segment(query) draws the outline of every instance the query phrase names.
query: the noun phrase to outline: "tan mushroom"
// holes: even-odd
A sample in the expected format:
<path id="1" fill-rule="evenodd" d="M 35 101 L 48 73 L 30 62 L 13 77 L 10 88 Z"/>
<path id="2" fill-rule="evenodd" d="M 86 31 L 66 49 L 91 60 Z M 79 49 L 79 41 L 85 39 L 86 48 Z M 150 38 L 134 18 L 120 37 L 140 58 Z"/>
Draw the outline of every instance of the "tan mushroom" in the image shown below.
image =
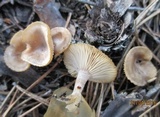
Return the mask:
<path id="1" fill-rule="evenodd" d="M 26 49 L 22 52 L 21 58 L 25 61 L 33 65 L 41 67 L 44 66 L 48 65 L 51 61 L 53 57 L 53 53 L 54 49 L 51 35 L 51 31 L 48 25 L 42 22 L 41 22 L 38 21 L 31 24 L 24 30 L 23 41 L 26 45 Z"/>
<path id="2" fill-rule="evenodd" d="M 49 27 L 45 23 L 38 21 L 29 25 L 24 31 L 20 31 L 15 34 L 11 39 L 9 47 L 6 48 L 4 55 L 4 59 L 7 66 L 11 69 L 18 72 L 25 71 L 28 67 L 29 69 L 30 64 L 41 67 L 49 64 L 51 61 L 53 57 L 53 51 L 54 49 L 51 35 L 51 31 Z"/>
<path id="3" fill-rule="evenodd" d="M 79 44 L 74 44 L 70 45 L 68 49 L 64 52 L 64 63 L 69 72 L 72 76 L 77 78 L 75 84 L 74 89 L 71 95 L 68 96 L 64 99 L 59 99 L 69 104 L 65 107 L 70 111 L 74 111 L 77 109 L 77 105 L 80 103 L 81 99 L 81 93 L 87 81 L 87 80 L 95 82 L 104 83 L 108 83 L 114 81 L 115 78 L 117 74 L 117 69 L 116 67 L 110 58 L 99 50 L 95 48 L 95 47 L 88 44 L 78 43 Z"/>
<path id="4" fill-rule="evenodd" d="M 68 47 L 71 41 L 71 34 L 68 29 L 67 29 L 63 27 L 54 27 L 56 28 L 52 28 L 51 31 L 53 42 L 55 46 L 54 47 L 54 51 L 55 55 L 54 56 L 56 57 L 65 51 Z"/>
<path id="5" fill-rule="evenodd" d="M 22 30 L 18 32 L 11 38 L 10 44 L 11 45 L 7 47 L 4 53 L 4 60 L 7 66 L 11 69 L 15 71 L 20 72 L 24 71 L 29 68 L 30 64 L 29 63 L 24 61 L 21 59 L 21 55 L 22 51 L 24 51 L 26 47 L 26 45 L 22 42 L 23 32 Z"/>
<path id="6" fill-rule="evenodd" d="M 143 86 L 150 82 L 154 81 L 156 78 L 157 70 L 154 65 L 153 65 L 151 61 L 152 57 L 152 52 L 146 47 L 140 46 L 136 46 L 138 47 L 133 47 L 127 54 L 124 61 L 124 70 L 125 74 L 130 81 L 136 85 L 141 86 Z"/>

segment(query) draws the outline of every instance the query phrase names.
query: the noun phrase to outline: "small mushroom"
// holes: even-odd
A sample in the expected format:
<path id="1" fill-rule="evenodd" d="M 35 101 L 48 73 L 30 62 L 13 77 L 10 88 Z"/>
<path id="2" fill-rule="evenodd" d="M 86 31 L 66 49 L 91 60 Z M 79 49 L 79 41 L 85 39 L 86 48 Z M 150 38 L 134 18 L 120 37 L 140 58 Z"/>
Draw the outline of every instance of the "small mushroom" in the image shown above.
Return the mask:
<path id="1" fill-rule="evenodd" d="M 134 84 L 139 86 L 143 86 L 150 82 L 154 81 L 156 78 L 157 70 L 154 65 L 153 65 L 151 61 L 152 57 L 152 52 L 146 47 L 140 46 L 136 46 L 138 47 L 133 47 L 127 54 L 124 61 L 124 71 L 127 78 Z"/>
<path id="2" fill-rule="evenodd" d="M 48 65 L 51 61 L 53 57 L 53 53 L 54 49 L 51 35 L 51 31 L 48 25 L 42 22 L 41 22 L 38 21 L 31 24 L 24 30 L 23 41 L 26 45 L 26 49 L 22 52 L 21 58 L 25 61 L 33 65 L 41 67 Z"/>
<path id="3" fill-rule="evenodd" d="M 7 47 L 4 53 L 4 60 L 7 66 L 11 69 L 15 71 L 20 72 L 24 71 L 29 68 L 30 64 L 28 62 L 24 61 L 21 58 L 21 54 L 23 50 L 24 52 L 25 48 L 26 48 L 24 43 L 22 42 L 23 32 L 21 29 L 20 31 L 15 34 L 11 39 L 10 44 L 11 45 Z"/>
<path id="4" fill-rule="evenodd" d="M 10 44 L 6 49 L 4 55 L 4 59 L 7 66 L 11 69 L 15 71 L 20 72 L 25 71 L 28 67 L 29 69 L 30 64 L 41 67 L 49 64 L 51 61 L 53 57 L 53 53 L 54 49 L 51 35 L 51 31 L 49 27 L 49 26 L 42 22 L 38 21 L 29 25 L 25 30 L 17 32 L 12 38 L 10 42 Z"/>
<path id="5" fill-rule="evenodd" d="M 71 34 L 68 29 L 67 29 L 63 27 L 54 27 L 56 28 L 52 28 L 51 31 L 52 39 L 55 46 L 54 47 L 54 51 L 55 55 L 54 56 L 56 57 L 66 50 L 68 47 L 71 41 L 71 36 L 72 38 Z"/>
<path id="6" fill-rule="evenodd" d="M 88 44 L 78 43 L 79 44 L 74 44 L 70 45 L 68 49 L 64 52 L 64 63 L 69 72 L 72 76 L 77 78 L 75 84 L 74 89 L 71 95 L 68 96 L 64 99 L 59 99 L 69 104 L 65 107 L 70 111 L 74 111 L 79 107 L 76 105 L 79 105 L 82 97 L 81 93 L 87 81 L 87 80 L 100 83 L 108 83 L 114 81 L 115 78 L 117 74 L 117 68 L 109 57 L 96 48 L 95 47 Z"/>

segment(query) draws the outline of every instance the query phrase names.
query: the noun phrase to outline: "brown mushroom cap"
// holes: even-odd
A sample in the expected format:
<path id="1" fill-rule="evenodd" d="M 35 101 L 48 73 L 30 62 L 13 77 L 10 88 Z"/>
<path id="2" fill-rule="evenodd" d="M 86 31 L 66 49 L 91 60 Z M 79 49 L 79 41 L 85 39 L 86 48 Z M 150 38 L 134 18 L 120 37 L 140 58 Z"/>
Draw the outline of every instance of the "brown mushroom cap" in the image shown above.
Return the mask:
<path id="1" fill-rule="evenodd" d="M 53 57 L 53 44 L 52 40 L 51 33 L 50 29 L 48 25 L 42 22 L 38 21 L 31 24 L 24 30 L 23 37 L 23 43 L 27 44 L 26 45 L 26 49 L 22 52 L 21 58 L 25 61 L 33 65 L 42 67 L 43 66 L 48 65 L 51 61 Z"/>
<path id="2" fill-rule="evenodd" d="M 29 63 L 24 61 L 21 58 L 21 54 L 23 50 L 24 52 L 25 46 L 25 45 L 22 41 L 23 32 L 22 30 L 18 32 L 12 37 L 12 38 L 10 42 L 10 46 L 7 47 L 4 53 L 4 60 L 7 66 L 11 69 L 15 71 L 20 72 L 24 71 L 29 68 L 30 64 Z"/>
<path id="3" fill-rule="evenodd" d="M 156 78 L 157 70 L 153 64 L 151 62 L 152 56 L 152 52 L 146 47 L 140 46 L 136 46 L 138 47 L 133 47 L 127 54 L 124 61 L 124 71 L 127 77 L 130 81 L 136 85 L 141 86 L 143 86 L 149 82 L 151 82 L 155 80 Z"/>
<path id="4" fill-rule="evenodd" d="M 10 42 L 10 46 L 6 48 L 4 55 L 4 59 L 7 66 L 11 69 L 18 72 L 25 71 L 28 67 L 29 69 L 30 64 L 37 66 L 43 66 L 48 65 L 51 61 L 53 57 L 53 51 L 54 49 L 51 35 L 51 31 L 49 27 L 45 23 L 38 21 L 36 22 L 34 22 L 28 26 L 25 30 L 17 32 L 12 38 Z"/>
<path id="5" fill-rule="evenodd" d="M 77 77 L 78 73 L 80 70 L 84 70 L 88 72 L 89 75 L 90 73 L 90 78 L 89 80 L 91 81 L 103 83 L 108 83 L 114 81 L 115 78 L 117 74 L 117 69 L 116 67 L 110 58 L 99 50 L 95 48 L 95 47 L 88 44 L 78 43 L 79 44 L 74 44 L 70 45 L 70 46 L 64 53 L 64 63 L 69 72 L 73 77 Z"/>
<path id="6" fill-rule="evenodd" d="M 68 47 L 71 41 L 71 34 L 68 29 L 67 29 L 63 27 L 54 27 L 56 28 L 52 28 L 51 31 L 52 39 L 55 46 L 54 47 L 54 51 L 55 55 L 54 56 L 56 57 L 65 51 Z"/>

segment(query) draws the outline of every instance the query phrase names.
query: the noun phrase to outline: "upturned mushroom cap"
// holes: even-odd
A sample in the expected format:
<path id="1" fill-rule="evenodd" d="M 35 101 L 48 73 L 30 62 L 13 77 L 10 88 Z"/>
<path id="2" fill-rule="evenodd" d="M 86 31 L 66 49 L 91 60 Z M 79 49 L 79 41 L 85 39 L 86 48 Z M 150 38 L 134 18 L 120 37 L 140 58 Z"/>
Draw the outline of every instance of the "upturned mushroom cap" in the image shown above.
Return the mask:
<path id="1" fill-rule="evenodd" d="M 54 47 L 54 51 L 55 55 L 54 56 L 56 57 L 65 51 L 68 47 L 71 41 L 71 34 L 68 29 L 67 29 L 63 27 L 54 27 L 56 28 L 52 28 L 51 31 L 52 39 L 55 46 Z"/>
<path id="2" fill-rule="evenodd" d="M 95 48 L 95 47 L 88 44 L 78 43 L 79 44 L 74 44 L 70 45 L 70 46 L 64 53 L 64 63 L 69 72 L 73 77 L 77 77 L 78 73 L 79 72 L 84 71 L 88 72 L 88 73 L 90 76 L 89 80 L 92 81 L 102 83 L 108 83 L 114 81 L 115 78 L 117 74 L 117 69 L 116 67 L 110 58 L 99 50 Z"/>
<path id="3" fill-rule="evenodd" d="M 117 69 L 116 67 L 110 58 L 99 50 L 95 48 L 95 47 L 88 44 L 80 43 L 76 44 L 74 44 L 70 45 L 68 49 L 64 52 L 64 63 L 69 72 L 73 77 L 77 77 L 72 94 L 66 97 L 66 99 L 59 99 L 67 104 L 66 108 L 71 112 L 72 112 L 76 111 L 78 107 L 76 106 L 80 104 L 82 97 L 81 93 L 87 81 L 88 80 L 101 83 L 108 83 L 114 81 L 114 80 L 116 77 L 117 73 Z"/>
<path id="4" fill-rule="evenodd" d="M 25 46 L 26 45 L 22 42 L 23 32 L 22 30 L 18 32 L 11 38 L 10 44 L 11 45 L 7 47 L 4 53 L 4 60 L 7 66 L 11 69 L 15 71 L 20 72 L 24 71 L 29 68 L 30 64 L 29 63 L 24 61 L 21 58 L 21 54 L 23 50 L 24 52 Z"/>
<path id="5" fill-rule="evenodd" d="M 44 66 L 48 65 L 51 61 L 53 57 L 53 51 L 54 49 L 52 40 L 51 33 L 49 26 L 42 22 L 38 21 L 31 24 L 24 30 L 23 39 L 23 43 L 27 44 L 26 45 L 26 49 L 22 52 L 21 58 L 25 61 L 33 65 L 41 67 Z"/>
<path id="6" fill-rule="evenodd" d="M 155 80 L 156 78 L 157 70 L 153 64 L 151 62 L 152 56 L 152 52 L 146 47 L 140 46 L 136 46 L 138 47 L 133 47 L 127 54 L 124 61 L 124 71 L 128 79 L 134 84 L 139 86 L 143 86 L 149 82 L 151 82 Z"/>

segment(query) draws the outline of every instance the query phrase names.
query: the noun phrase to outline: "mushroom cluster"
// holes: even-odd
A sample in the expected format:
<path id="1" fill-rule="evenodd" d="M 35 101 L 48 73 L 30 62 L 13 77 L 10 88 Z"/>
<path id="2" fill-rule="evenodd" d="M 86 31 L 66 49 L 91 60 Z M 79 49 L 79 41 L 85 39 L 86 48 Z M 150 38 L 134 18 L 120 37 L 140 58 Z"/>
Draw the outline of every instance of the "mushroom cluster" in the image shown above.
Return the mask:
<path id="1" fill-rule="evenodd" d="M 72 94 L 66 97 L 62 97 L 62 98 L 58 100 L 65 102 L 66 102 L 67 106 L 66 107 L 68 110 L 72 112 L 77 110 L 78 106 L 80 103 L 82 98 L 81 93 L 85 85 L 88 80 L 91 81 L 101 83 L 108 83 L 114 81 L 115 77 L 116 79 L 117 72 L 117 68 L 109 57 L 96 48 L 95 47 L 88 44 L 80 43 L 76 43 L 78 44 L 72 44 L 65 50 L 64 55 L 64 63 L 70 74 L 74 77 L 76 77 L 76 80 L 73 92 L 72 93 Z"/>
<path id="2" fill-rule="evenodd" d="M 20 72 L 25 71 L 31 65 L 42 67 L 48 65 L 52 60 L 54 54 L 55 56 L 55 57 L 61 54 L 69 45 L 71 41 L 71 35 L 69 31 L 65 28 L 61 27 L 57 27 L 50 29 L 48 25 L 40 21 L 36 21 L 38 22 L 34 22 L 31 24 L 25 29 L 18 32 L 12 37 L 10 41 L 10 45 L 6 48 L 4 55 L 4 60 L 7 66 L 11 69 L 15 71 Z"/>
<path id="3" fill-rule="evenodd" d="M 154 81 L 156 79 L 157 71 L 156 67 L 153 65 L 151 61 L 152 57 L 152 52 L 146 47 L 140 46 L 136 46 L 138 47 L 133 47 L 127 54 L 124 61 L 124 70 L 125 74 L 130 81 L 136 85 L 141 86 L 143 86 L 150 82 Z"/>

